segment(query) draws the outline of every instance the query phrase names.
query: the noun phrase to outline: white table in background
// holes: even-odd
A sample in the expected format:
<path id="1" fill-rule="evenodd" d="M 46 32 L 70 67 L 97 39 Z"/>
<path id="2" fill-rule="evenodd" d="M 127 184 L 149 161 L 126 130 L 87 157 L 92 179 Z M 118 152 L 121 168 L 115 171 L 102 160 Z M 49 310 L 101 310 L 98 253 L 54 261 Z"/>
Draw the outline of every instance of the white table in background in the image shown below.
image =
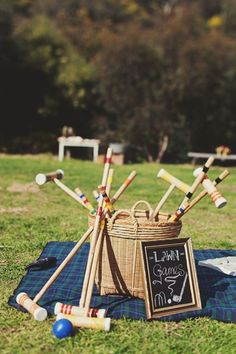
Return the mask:
<path id="1" fill-rule="evenodd" d="M 58 140 L 59 145 L 58 158 L 59 161 L 63 161 L 64 157 L 65 147 L 82 147 L 93 148 L 93 161 L 96 162 L 98 157 L 99 146 L 100 140 L 96 139 L 84 139 L 78 136 L 73 136 L 75 137 L 67 137 L 69 138 L 63 137 L 59 137 Z"/>
<path id="2" fill-rule="evenodd" d="M 216 159 L 224 161 L 229 160 L 236 160 L 236 155 L 234 154 L 225 155 L 221 154 L 208 153 L 190 152 L 188 152 L 187 156 L 192 158 L 192 163 L 195 164 L 197 159 L 205 159 L 210 157 L 214 157 Z"/>

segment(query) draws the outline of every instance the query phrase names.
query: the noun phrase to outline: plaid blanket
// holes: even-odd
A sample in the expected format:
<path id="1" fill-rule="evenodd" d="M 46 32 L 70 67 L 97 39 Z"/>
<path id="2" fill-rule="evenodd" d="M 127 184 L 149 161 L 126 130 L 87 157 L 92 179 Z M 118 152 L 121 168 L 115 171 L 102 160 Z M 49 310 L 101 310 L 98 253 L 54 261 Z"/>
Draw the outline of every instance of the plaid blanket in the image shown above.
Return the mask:
<path id="1" fill-rule="evenodd" d="M 162 317 L 161 320 L 176 321 L 182 320 L 188 318 L 208 316 L 214 319 L 229 322 L 236 322 L 236 278 L 224 274 L 212 269 L 198 266 L 198 261 L 213 258 L 232 256 L 236 256 L 236 250 L 195 250 L 194 254 L 196 265 L 203 310 L 194 311 Z M 83 280 L 89 248 L 89 244 L 85 244 L 73 258 L 54 283 L 47 291 L 39 302 L 42 307 L 46 308 L 49 314 L 53 314 L 55 303 L 59 301 L 68 304 L 79 305 L 79 301 L 82 288 Z M 32 299 L 35 296 L 74 246 L 75 242 L 49 242 L 44 249 L 40 257 L 41 258 L 52 256 L 57 257 L 57 264 L 50 269 L 37 271 L 29 270 L 23 278 L 12 296 L 10 296 L 8 303 L 12 306 L 19 310 L 24 310 L 16 302 L 16 295 L 21 292 L 26 292 Z M 91 303 L 91 307 L 104 308 L 108 310 L 107 317 L 116 318 L 146 319 L 144 301 L 140 299 L 118 296 L 100 296 L 95 286 Z"/>

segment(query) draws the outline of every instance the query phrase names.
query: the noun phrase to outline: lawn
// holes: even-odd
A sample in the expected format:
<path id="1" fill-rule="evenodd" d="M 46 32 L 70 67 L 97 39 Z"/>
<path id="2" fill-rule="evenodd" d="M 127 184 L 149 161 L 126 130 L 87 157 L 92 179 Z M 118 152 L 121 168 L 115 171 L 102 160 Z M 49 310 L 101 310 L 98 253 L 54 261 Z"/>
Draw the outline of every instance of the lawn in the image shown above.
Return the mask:
<path id="1" fill-rule="evenodd" d="M 65 171 L 64 183 L 72 189 L 79 186 L 92 201 L 92 192 L 101 181 L 103 166 L 95 164 L 89 161 L 69 160 L 59 163 L 52 155 L 40 155 L 36 156 L 0 156 L 0 285 L 1 289 L 0 306 L 0 326 L 1 332 L 0 353 L 92 353 L 211 353 L 236 353 L 236 325 L 203 318 L 176 322 L 117 320 L 113 320 L 111 332 L 98 332 L 91 330 L 80 330 L 75 337 L 58 340 L 52 334 L 53 317 L 43 322 L 35 322 L 30 315 L 17 311 L 7 305 L 7 300 L 25 273 L 24 267 L 33 260 L 37 258 L 48 241 L 77 241 L 87 229 L 87 211 L 60 190 L 56 185 L 49 183 L 38 189 L 34 182 L 35 175 L 40 172 L 46 172 L 61 168 Z M 187 214 L 183 218 L 182 237 L 191 236 L 194 249 L 218 248 L 225 249 L 236 249 L 236 197 L 236 168 L 230 168 L 230 175 L 219 187 L 229 204 L 223 209 L 217 210 L 207 196 Z M 171 165 L 139 164 L 135 165 L 114 166 L 115 171 L 111 195 L 116 190 L 131 171 L 136 170 L 138 174 L 134 182 L 117 203 L 117 208 L 130 208 L 137 200 L 144 199 L 154 207 L 168 187 L 167 183 L 156 178 L 157 171 L 162 167 L 189 184 L 193 181 L 191 165 Z M 173 212 L 183 198 L 182 194 L 175 190 L 164 206 L 164 211 Z M 222 172 L 223 167 L 214 166 L 208 175 L 213 179 Z"/>

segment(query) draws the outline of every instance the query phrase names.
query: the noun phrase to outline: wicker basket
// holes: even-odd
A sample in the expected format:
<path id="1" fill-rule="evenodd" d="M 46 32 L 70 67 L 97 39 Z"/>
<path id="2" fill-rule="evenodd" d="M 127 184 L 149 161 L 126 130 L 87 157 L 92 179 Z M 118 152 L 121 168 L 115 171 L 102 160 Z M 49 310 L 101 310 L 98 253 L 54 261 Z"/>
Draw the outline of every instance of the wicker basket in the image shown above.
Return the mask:
<path id="1" fill-rule="evenodd" d="M 96 283 L 99 289 L 101 295 L 110 294 L 118 294 L 128 296 L 132 296 L 144 298 L 144 294 L 139 246 L 139 240 L 153 240 L 178 237 L 182 225 L 181 221 L 173 222 L 166 221 L 170 215 L 165 213 L 159 213 L 157 220 L 153 221 L 149 220 L 152 210 L 149 204 L 145 201 L 139 201 L 129 210 L 119 210 L 115 212 L 111 219 L 107 219 L 104 231 L 104 238 L 101 251 L 96 278 Z M 136 210 L 137 206 L 142 203 L 146 205 L 147 210 Z M 93 221 L 90 218 L 90 223 Z"/>

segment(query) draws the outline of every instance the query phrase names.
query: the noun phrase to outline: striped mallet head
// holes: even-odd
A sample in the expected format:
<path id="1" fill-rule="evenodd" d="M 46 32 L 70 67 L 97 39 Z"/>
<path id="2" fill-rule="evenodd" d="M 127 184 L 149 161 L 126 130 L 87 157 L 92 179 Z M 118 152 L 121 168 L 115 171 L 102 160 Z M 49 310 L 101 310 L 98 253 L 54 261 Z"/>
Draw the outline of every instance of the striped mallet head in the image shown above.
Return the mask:
<path id="1" fill-rule="evenodd" d="M 203 187 L 205 188 L 211 199 L 217 208 L 221 208 L 225 206 L 227 203 L 227 201 L 217 189 L 213 183 L 208 177 L 205 173 L 205 175 L 201 183 L 202 183 Z M 196 177 L 201 173 L 202 169 L 201 167 L 199 168 L 198 168 L 193 171 L 193 175 Z"/>
<path id="2" fill-rule="evenodd" d="M 71 322 L 74 327 L 83 328 L 88 328 L 92 329 L 108 331 L 110 330 L 111 322 L 111 318 L 101 318 L 82 316 L 76 316 L 59 313 L 56 318 L 56 320 L 63 319 L 67 319 Z"/>
<path id="3" fill-rule="evenodd" d="M 85 316 L 85 309 L 78 306 L 74 306 L 58 302 L 55 305 L 54 310 L 54 314 L 57 315 L 60 313 L 63 314 L 77 316 Z M 88 313 L 88 317 L 92 317 L 105 318 L 106 313 L 106 309 L 90 308 Z"/>
<path id="4" fill-rule="evenodd" d="M 189 191 L 190 187 L 190 186 L 178 179 L 169 173 L 164 169 L 162 169 L 158 172 L 157 177 L 161 178 L 166 181 L 170 184 L 174 185 L 175 187 L 186 194 Z"/>
<path id="5" fill-rule="evenodd" d="M 36 321 L 42 321 L 46 319 L 47 317 L 47 310 L 41 307 L 31 299 L 30 298 L 25 292 L 22 292 L 18 294 L 16 298 L 16 302 L 23 307 L 30 313 L 32 314 Z"/>
<path id="6" fill-rule="evenodd" d="M 42 185 L 46 183 L 46 182 L 53 181 L 55 178 L 59 180 L 63 178 L 64 176 L 64 171 L 60 169 L 59 169 L 54 172 L 51 172 L 46 174 L 40 173 L 36 175 L 35 180 L 38 185 Z"/>

